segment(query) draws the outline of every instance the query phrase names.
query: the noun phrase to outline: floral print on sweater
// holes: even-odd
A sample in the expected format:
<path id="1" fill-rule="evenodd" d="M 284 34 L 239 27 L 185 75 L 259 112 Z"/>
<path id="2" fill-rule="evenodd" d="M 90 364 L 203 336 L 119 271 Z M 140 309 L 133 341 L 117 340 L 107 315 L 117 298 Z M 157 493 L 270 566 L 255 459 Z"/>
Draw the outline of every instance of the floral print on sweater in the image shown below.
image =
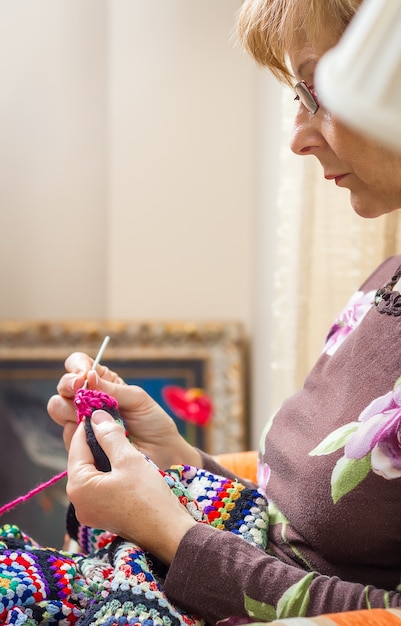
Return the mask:
<path id="1" fill-rule="evenodd" d="M 337 501 L 353 489 L 372 471 L 386 479 L 390 480 L 401 476 L 401 376 L 396 382 L 393 390 L 373 400 L 359 415 L 358 420 L 345 425 L 332 432 L 316 447 L 311 451 L 311 455 L 328 455 L 344 447 L 344 454 L 337 462 L 333 470 L 331 483 L 333 503 Z M 365 294 L 359 290 L 352 298 L 329 332 L 324 349 L 327 355 L 333 355 L 346 338 L 358 325 L 374 303 L 375 291 L 370 291 Z"/>
<path id="2" fill-rule="evenodd" d="M 323 350 L 329 356 L 333 355 L 351 332 L 356 328 L 373 305 L 376 291 L 373 290 L 366 293 L 358 291 L 353 295 L 344 309 L 333 324 L 327 336 Z"/>

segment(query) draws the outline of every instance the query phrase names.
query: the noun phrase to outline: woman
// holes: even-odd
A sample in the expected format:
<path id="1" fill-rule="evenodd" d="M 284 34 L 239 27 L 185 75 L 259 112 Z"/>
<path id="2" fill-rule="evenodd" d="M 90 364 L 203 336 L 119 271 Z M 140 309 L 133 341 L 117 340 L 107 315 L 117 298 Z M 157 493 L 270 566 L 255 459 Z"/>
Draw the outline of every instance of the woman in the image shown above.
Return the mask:
<path id="1" fill-rule="evenodd" d="M 97 471 L 81 425 L 77 430 L 72 398 L 87 377 L 89 388 L 99 389 L 116 398 L 135 446 L 163 469 L 175 463 L 194 465 L 222 475 L 232 475 L 180 438 L 172 421 L 141 389 L 124 385 L 117 375 L 102 367 L 88 373 L 92 362 L 86 355 L 74 354 L 66 362 L 67 373 L 59 380 L 58 395 L 49 400 L 49 414 L 64 427 L 66 445 L 70 446 L 68 493 L 82 524 L 106 529 L 137 543 L 169 566 L 165 584 L 166 594 L 178 605 L 213 622 L 231 615 L 247 615 L 246 604 L 256 613 L 263 602 L 264 616 L 308 615 L 377 607 L 400 607 L 401 539 L 399 516 L 401 501 L 401 368 L 399 296 L 394 288 L 400 274 L 401 257 L 387 260 L 367 280 L 331 328 L 319 361 L 306 379 L 304 389 L 288 400 L 266 426 L 262 439 L 258 483 L 269 500 L 270 520 L 268 554 L 233 535 L 195 522 L 168 489 L 158 473 L 135 447 L 128 443 L 122 430 L 105 411 L 96 411 L 91 418 L 96 437 L 109 458 L 113 470 L 105 475 Z M 352 208 L 361 216 L 372 218 L 401 208 L 401 159 L 345 128 L 320 106 L 313 84 L 315 67 L 324 52 L 336 44 L 359 4 L 357 0 L 245 0 L 239 16 L 240 39 L 257 61 L 268 68 L 281 80 L 294 85 L 298 101 L 291 147 L 296 154 L 317 156 L 327 181 L 350 190 Z"/>

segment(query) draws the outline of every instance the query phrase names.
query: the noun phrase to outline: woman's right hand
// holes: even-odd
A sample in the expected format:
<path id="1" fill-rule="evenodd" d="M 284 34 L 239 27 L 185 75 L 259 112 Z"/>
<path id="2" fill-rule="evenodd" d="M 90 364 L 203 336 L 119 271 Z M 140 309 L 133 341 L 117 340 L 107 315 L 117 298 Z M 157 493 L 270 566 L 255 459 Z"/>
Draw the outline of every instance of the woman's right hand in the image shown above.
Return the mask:
<path id="1" fill-rule="evenodd" d="M 96 389 L 106 393 L 117 400 L 120 414 L 124 420 L 128 432 L 134 445 L 163 470 L 174 464 L 187 464 L 201 467 L 201 457 L 198 451 L 192 446 L 180 435 L 173 419 L 141 387 L 127 384 L 114 372 L 99 363 L 95 371 L 91 370 L 94 361 L 84 353 L 73 353 L 66 359 L 65 366 L 67 372 L 61 378 L 57 387 L 58 394 L 51 397 L 47 407 L 50 417 L 64 428 L 64 443 L 69 450 L 70 443 L 77 426 L 77 416 L 73 400 L 77 390 L 81 388 L 87 379 L 87 389 Z"/>

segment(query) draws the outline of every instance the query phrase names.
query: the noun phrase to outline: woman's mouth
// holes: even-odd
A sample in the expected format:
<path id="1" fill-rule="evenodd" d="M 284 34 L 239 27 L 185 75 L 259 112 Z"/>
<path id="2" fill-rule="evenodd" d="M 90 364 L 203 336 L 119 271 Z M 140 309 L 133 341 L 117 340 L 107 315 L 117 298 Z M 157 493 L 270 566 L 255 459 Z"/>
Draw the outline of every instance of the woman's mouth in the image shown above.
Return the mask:
<path id="1" fill-rule="evenodd" d="M 339 175 L 333 174 L 334 175 L 329 174 L 325 175 L 325 179 L 328 180 L 334 180 L 336 185 L 340 185 L 339 184 L 348 174 L 346 173 L 344 174 L 337 174 Z"/>

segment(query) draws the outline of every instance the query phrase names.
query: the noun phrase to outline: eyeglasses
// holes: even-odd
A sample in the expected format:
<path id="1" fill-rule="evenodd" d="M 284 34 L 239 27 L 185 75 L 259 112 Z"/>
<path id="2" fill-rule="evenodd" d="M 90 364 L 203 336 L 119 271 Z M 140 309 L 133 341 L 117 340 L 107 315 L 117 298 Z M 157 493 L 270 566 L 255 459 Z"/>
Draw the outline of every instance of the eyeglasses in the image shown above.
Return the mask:
<path id="1" fill-rule="evenodd" d="M 301 81 L 296 84 L 294 88 L 295 94 L 295 100 L 299 100 L 303 104 L 310 114 L 314 115 L 319 109 L 319 104 L 313 85 L 308 85 L 305 81 Z"/>

